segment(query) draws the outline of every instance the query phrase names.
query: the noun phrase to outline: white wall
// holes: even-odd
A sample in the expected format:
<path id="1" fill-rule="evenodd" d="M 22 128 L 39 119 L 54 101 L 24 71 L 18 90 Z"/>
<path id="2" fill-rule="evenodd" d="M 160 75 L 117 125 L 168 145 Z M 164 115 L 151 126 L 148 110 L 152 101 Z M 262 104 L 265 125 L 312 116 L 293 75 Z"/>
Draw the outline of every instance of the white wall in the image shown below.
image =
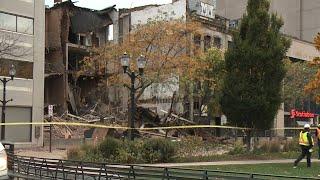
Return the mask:
<path id="1" fill-rule="evenodd" d="M 303 41 L 298 40 L 296 39 L 292 39 L 292 43 L 286 55 L 289 57 L 292 57 L 298 59 L 309 61 L 313 60 L 313 58 L 318 57 L 320 56 L 320 52 L 314 47 L 314 44 Z"/>
<path id="2" fill-rule="evenodd" d="M 301 29 L 300 25 L 302 25 L 302 39 L 307 41 L 312 42 L 315 36 L 320 30 L 320 0 L 271 0 L 270 9 L 273 12 L 277 12 L 278 15 L 282 17 L 284 21 L 284 25 L 282 29 L 282 32 L 291 36 L 300 38 L 300 33 Z M 242 17 L 246 10 L 247 0 L 217 0 L 217 14 L 226 17 L 230 19 L 238 19 Z M 300 13 L 302 13 L 302 21 L 300 21 Z"/>
<path id="3" fill-rule="evenodd" d="M 155 83 L 153 84 L 147 88 L 145 90 L 141 98 L 142 99 L 149 99 L 154 97 L 159 98 L 168 98 L 172 97 L 172 96 L 175 91 L 178 93 L 179 91 L 179 78 L 177 77 L 170 77 L 172 78 L 167 78 L 169 79 L 162 83 Z"/>
<path id="4" fill-rule="evenodd" d="M 135 26 L 133 25 L 143 24 L 147 23 L 149 19 L 156 19 L 160 17 L 165 17 L 163 13 L 167 13 L 168 20 L 169 19 L 175 19 L 184 18 L 185 20 L 186 12 L 186 0 L 180 0 L 171 4 L 168 4 L 157 7 L 149 7 L 144 9 L 140 11 L 135 11 L 131 13 L 131 25 Z"/>
<path id="5" fill-rule="evenodd" d="M 41 2 L 43 0 L 0 0 L 0 11 L 8 12 L 19 15 L 30 17 L 34 17 L 34 1 L 39 1 Z"/>

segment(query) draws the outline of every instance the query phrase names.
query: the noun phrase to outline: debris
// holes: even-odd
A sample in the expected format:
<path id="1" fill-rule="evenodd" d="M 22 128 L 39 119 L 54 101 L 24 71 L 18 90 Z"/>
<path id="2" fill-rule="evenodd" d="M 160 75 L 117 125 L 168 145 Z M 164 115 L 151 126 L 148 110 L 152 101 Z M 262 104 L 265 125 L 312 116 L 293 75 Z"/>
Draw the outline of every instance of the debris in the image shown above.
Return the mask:
<path id="1" fill-rule="evenodd" d="M 171 117 L 172 116 L 178 119 L 188 123 L 191 124 L 197 124 L 194 122 L 179 116 L 173 113 L 171 113 Z M 160 110 L 163 111 L 161 112 L 168 113 L 168 112 L 164 110 Z"/>
<path id="2" fill-rule="evenodd" d="M 90 123 L 97 122 L 101 121 L 100 120 L 100 118 L 96 116 L 94 116 L 89 114 L 82 117 L 78 116 L 68 113 L 67 112 L 67 117 L 68 115 L 71 119 L 72 120 L 82 121 Z"/>

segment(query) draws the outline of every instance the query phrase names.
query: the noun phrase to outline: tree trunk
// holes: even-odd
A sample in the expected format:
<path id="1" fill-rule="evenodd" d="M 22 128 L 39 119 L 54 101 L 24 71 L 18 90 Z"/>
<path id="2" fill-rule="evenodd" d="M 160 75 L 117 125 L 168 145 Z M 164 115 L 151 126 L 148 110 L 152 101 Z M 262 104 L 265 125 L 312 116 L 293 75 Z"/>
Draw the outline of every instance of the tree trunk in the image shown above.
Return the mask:
<path id="1" fill-rule="evenodd" d="M 253 149 L 253 141 L 251 140 L 253 140 L 252 136 L 253 132 L 252 130 L 247 130 L 246 133 L 246 141 L 245 139 L 247 151 L 252 151 Z"/>
<path id="2" fill-rule="evenodd" d="M 193 88 L 193 83 L 191 82 L 189 86 L 189 119 L 190 121 L 194 121 L 194 95 L 193 90 L 194 86 Z"/>

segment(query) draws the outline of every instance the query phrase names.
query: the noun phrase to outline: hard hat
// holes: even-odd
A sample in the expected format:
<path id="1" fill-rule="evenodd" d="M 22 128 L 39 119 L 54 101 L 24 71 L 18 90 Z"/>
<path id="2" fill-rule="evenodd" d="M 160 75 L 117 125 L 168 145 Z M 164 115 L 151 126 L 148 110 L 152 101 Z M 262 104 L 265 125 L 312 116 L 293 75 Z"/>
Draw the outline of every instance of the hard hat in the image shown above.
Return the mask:
<path id="1" fill-rule="evenodd" d="M 304 127 L 305 128 L 310 128 L 310 125 L 309 124 L 305 124 Z"/>

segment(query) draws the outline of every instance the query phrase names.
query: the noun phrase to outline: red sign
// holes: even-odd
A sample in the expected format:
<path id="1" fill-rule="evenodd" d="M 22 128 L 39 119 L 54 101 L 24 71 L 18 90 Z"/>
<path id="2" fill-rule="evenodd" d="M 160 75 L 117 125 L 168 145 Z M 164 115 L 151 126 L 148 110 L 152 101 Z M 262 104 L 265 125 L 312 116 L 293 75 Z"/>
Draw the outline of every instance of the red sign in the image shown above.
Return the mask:
<path id="1" fill-rule="evenodd" d="M 314 118 L 316 115 L 313 113 L 303 111 L 301 112 L 294 109 L 292 109 L 290 115 L 292 116 L 289 118 Z"/>

